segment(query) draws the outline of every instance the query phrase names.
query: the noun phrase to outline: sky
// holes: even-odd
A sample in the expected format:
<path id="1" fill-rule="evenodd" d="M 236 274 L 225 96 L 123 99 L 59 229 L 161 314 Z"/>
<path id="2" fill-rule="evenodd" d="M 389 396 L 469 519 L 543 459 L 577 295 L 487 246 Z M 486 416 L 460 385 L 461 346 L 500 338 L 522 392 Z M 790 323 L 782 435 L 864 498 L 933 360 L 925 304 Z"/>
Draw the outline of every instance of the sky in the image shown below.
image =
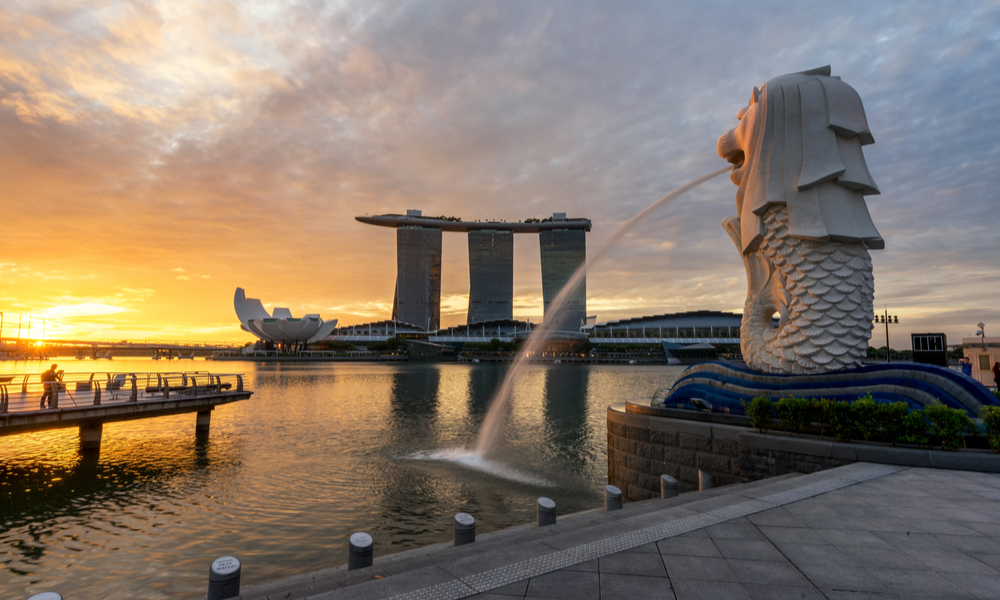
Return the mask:
<path id="1" fill-rule="evenodd" d="M 0 19 L 0 307 L 4 314 L 3 337 L 25 334 L 30 316 L 33 337 L 73 339 L 252 340 L 239 326 L 231 303 L 236 286 L 265 303 L 354 324 L 390 317 L 395 275 L 395 231 L 357 223 L 354 216 L 416 209 L 473 220 L 542 218 L 556 212 L 592 219 L 591 253 L 631 216 L 679 185 L 726 165 L 715 151 L 717 138 L 733 125 L 755 86 L 779 75 L 826 65 L 860 92 L 876 144 L 864 147 L 868 166 L 883 194 L 866 198 L 887 248 L 873 252 L 876 307 L 900 318 L 890 331 L 893 347 L 909 347 L 909 332 L 944 331 L 954 344 L 985 321 L 987 334 L 1000 335 L 1000 203 L 995 181 L 1000 161 L 1000 2 L 522 2 L 280 1 L 53 2 L 5 0 Z M 747 288 L 741 259 L 719 222 L 735 212 L 735 187 L 724 175 L 673 201 L 625 237 L 588 275 L 588 311 L 600 321 L 689 310 L 741 311 Z M 465 324 L 468 296 L 468 253 L 465 235 L 444 234 L 441 323 Z M 538 237 L 521 235 L 515 241 L 515 318 L 542 319 Z M 876 328 L 873 345 L 884 345 L 884 330 Z"/>

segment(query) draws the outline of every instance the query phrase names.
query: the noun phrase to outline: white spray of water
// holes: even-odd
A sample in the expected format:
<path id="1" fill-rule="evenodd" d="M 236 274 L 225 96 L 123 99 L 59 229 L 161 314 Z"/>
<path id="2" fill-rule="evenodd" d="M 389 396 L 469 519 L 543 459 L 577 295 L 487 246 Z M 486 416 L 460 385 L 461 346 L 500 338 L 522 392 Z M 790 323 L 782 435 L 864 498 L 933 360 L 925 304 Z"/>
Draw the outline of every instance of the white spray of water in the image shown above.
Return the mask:
<path id="1" fill-rule="evenodd" d="M 551 483 L 538 477 L 485 458 L 480 453 L 461 448 L 456 448 L 426 452 L 417 452 L 405 457 L 412 460 L 428 460 L 454 463 L 463 467 L 489 474 L 497 477 L 540 487 L 553 487 Z"/>
<path id="2" fill-rule="evenodd" d="M 474 453 L 469 454 L 484 458 L 493 447 L 499 434 L 514 384 L 530 357 L 540 352 L 551 338 L 554 331 L 543 326 L 534 329 L 512 364 L 499 390 L 494 398 L 481 428 Z M 616 230 L 604 244 L 583 264 L 578 268 L 548 308 L 548 322 L 558 322 L 557 317 L 565 302 L 581 283 L 587 271 L 603 257 L 606 252 L 637 224 L 653 211 L 689 190 L 715 177 L 731 170 L 732 166 L 727 166 L 683 185 L 670 192 L 638 213 Z"/>

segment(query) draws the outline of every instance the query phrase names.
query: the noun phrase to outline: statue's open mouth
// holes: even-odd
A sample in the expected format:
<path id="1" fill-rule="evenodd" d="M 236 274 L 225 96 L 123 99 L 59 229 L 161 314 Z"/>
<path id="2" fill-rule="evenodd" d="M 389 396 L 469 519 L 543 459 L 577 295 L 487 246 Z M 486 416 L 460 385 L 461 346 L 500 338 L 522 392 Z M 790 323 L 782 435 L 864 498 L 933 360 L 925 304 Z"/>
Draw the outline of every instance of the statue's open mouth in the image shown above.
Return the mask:
<path id="1" fill-rule="evenodd" d="M 739 168 L 743 166 L 745 159 L 745 153 L 741 150 L 737 149 L 730 152 L 726 155 L 726 160 L 737 168 Z"/>

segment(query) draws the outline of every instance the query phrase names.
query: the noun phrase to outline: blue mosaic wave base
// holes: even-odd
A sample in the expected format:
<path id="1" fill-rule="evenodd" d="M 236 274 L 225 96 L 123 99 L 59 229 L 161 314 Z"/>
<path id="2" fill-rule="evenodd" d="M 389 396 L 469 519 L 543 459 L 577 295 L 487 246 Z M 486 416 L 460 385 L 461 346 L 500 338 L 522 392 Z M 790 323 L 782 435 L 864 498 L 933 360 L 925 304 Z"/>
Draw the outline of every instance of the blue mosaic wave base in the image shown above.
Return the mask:
<path id="1" fill-rule="evenodd" d="M 957 371 L 932 365 L 912 363 L 895 363 L 868 365 L 858 368 L 816 375 L 774 375 L 751 370 L 742 363 L 712 362 L 695 365 L 687 369 L 663 400 L 663 405 L 693 408 L 692 400 L 705 400 L 713 405 L 713 411 L 744 414 L 742 401 L 761 396 L 777 399 L 789 396 L 849 401 L 869 393 L 878 402 L 906 402 L 914 409 L 939 401 L 950 407 L 966 410 L 974 418 L 984 405 L 1000 405 L 996 396 L 979 382 Z"/>

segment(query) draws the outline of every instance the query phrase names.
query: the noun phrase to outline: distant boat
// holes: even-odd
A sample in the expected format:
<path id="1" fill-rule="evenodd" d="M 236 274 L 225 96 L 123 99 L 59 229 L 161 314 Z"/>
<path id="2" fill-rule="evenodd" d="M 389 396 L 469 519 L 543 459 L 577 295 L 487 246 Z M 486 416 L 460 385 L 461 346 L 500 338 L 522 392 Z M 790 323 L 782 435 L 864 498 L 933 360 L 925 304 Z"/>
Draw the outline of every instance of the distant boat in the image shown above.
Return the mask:
<path id="1" fill-rule="evenodd" d="M 195 351 L 186 352 L 178 350 L 178 358 L 181 359 L 193 359 L 195 358 L 194 353 L 195 355 Z"/>

